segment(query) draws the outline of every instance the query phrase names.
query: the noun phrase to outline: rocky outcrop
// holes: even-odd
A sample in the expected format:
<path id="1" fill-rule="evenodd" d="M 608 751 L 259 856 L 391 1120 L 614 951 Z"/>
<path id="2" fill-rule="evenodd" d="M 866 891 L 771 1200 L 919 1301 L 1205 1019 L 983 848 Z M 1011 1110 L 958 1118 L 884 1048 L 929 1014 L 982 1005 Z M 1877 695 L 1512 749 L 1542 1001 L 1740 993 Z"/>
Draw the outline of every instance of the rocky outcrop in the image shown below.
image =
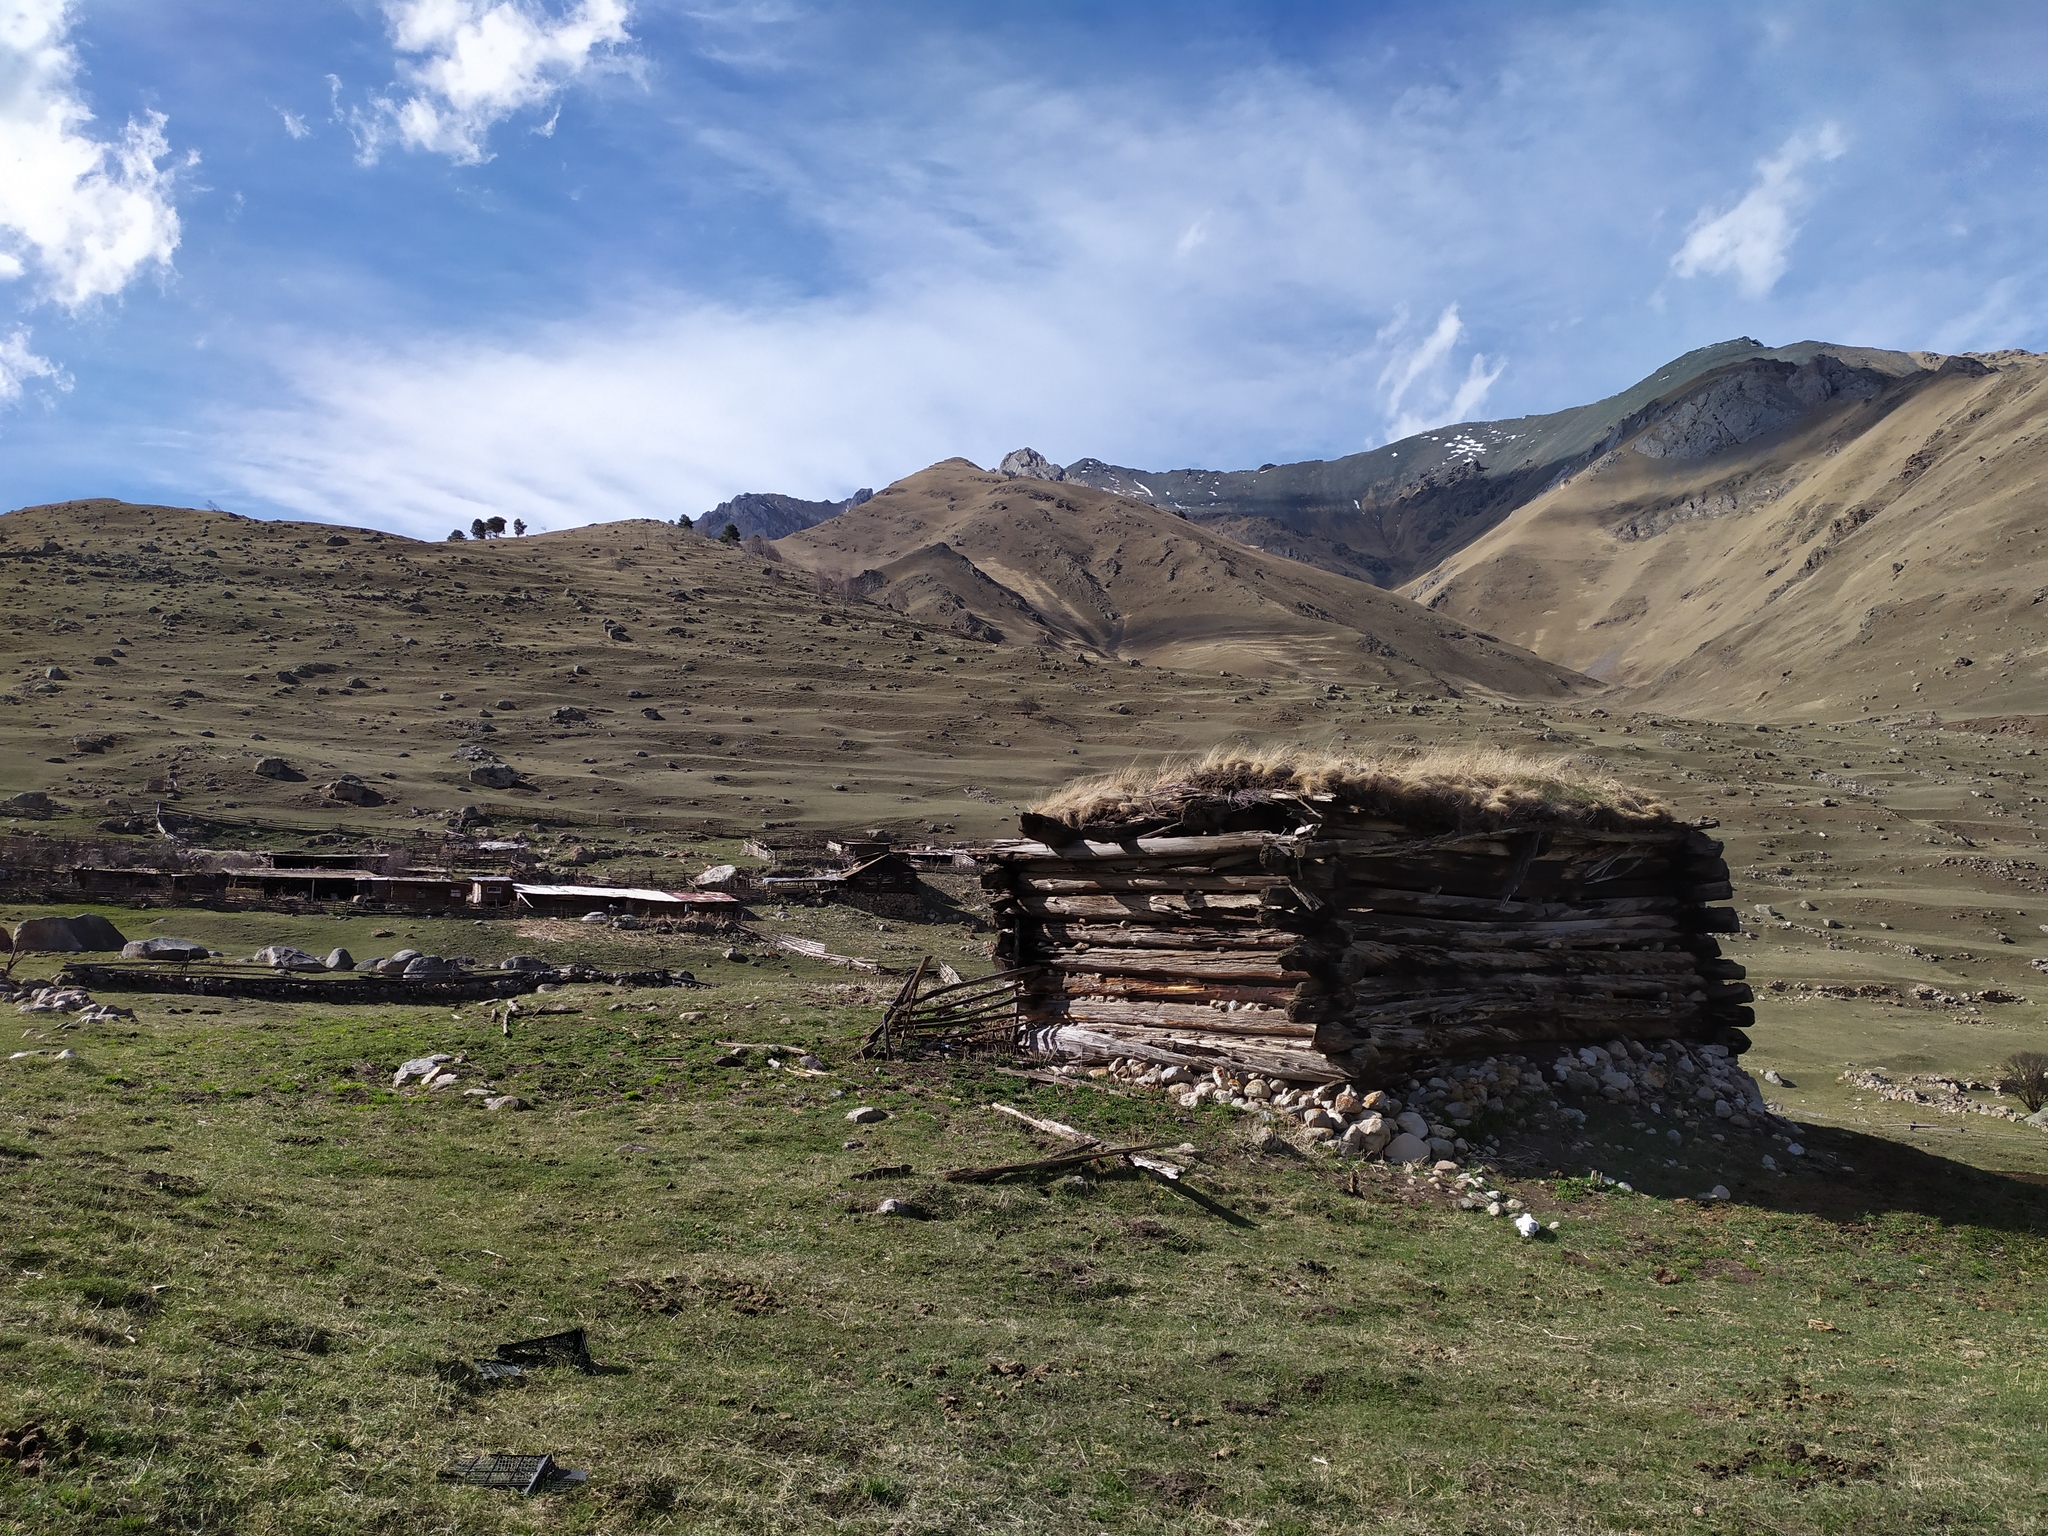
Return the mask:
<path id="1" fill-rule="evenodd" d="M 813 526 L 869 500 L 874 491 L 865 487 L 841 501 L 810 501 L 774 493 L 742 493 L 701 515 L 693 526 L 708 538 L 719 539 L 728 526 L 735 528 L 740 538 L 757 537 L 772 540 Z"/>
<path id="2" fill-rule="evenodd" d="M 1000 472 L 1008 476 L 1062 482 L 1066 479 L 1066 472 L 1033 448 L 1024 447 L 1013 451 L 1004 457 L 999 466 Z"/>

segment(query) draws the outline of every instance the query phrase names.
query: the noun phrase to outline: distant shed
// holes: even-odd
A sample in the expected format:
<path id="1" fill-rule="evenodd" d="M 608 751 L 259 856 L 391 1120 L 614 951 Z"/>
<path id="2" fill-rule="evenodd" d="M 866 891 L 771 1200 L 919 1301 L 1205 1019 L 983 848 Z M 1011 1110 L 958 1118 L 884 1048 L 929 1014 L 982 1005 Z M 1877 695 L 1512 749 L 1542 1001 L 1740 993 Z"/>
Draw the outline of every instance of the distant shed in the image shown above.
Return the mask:
<path id="1" fill-rule="evenodd" d="M 764 892 L 819 896 L 844 902 L 881 916 L 915 917 L 924 910 L 924 890 L 916 866 L 900 852 L 889 852 L 865 858 L 840 869 L 816 871 L 798 876 L 767 876 L 760 883 Z"/>
<path id="2" fill-rule="evenodd" d="M 1353 762 L 1280 753 L 1224 755 L 1150 776 L 1080 784 L 1023 819 L 1030 841 L 997 846 L 984 879 L 996 902 L 999 962 L 1020 971 L 1019 1039 L 1044 1054 L 1089 1060 L 1131 1057 L 1198 1067 L 1226 1066 L 1299 1081 L 1382 1080 L 1435 1062 L 1547 1044 L 1673 1038 L 1746 1050 L 1751 997 L 1740 966 L 1721 957 L 1715 934 L 1738 929 L 1720 844 L 1638 793 L 1503 756 Z"/>

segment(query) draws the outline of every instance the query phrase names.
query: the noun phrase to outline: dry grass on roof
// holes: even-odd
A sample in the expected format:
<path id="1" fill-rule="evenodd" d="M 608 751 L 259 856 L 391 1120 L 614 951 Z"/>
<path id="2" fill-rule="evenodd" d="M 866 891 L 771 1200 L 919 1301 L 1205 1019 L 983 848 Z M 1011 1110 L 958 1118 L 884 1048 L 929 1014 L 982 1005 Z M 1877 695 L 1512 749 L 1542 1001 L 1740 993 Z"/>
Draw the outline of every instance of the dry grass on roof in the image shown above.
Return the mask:
<path id="1" fill-rule="evenodd" d="M 1283 796 L 1329 795 L 1347 808 L 1413 823 L 1472 829 L 1551 823 L 1577 824 L 1616 830 L 1674 824 L 1673 812 L 1649 793 L 1583 767 L 1572 759 L 1541 758 L 1490 748 L 1434 748 L 1415 753 L 1341 755 L 1285 745 L 1217 747 L 1199 758 L 1174 759 L 1075 781 L 1035 804 L 1032 811 L 1080 831 L 1171 815 L 1194 803 L 1225 801 L 1246 803 Z"/>

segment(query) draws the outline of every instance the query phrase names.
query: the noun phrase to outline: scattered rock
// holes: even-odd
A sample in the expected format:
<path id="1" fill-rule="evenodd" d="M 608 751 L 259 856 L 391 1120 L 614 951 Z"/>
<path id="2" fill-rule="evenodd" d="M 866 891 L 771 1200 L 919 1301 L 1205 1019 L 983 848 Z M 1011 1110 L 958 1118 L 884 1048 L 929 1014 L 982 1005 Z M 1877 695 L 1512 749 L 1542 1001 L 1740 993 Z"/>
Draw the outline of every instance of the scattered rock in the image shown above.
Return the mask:
<path id="1" fill-rule="evenodd" d="M 916 1214 L 910 1202 L 896 1198 L 885 1198 L 876 1207 L 875 1214 L 883 1216 L 909 1217 Z"/>
<path id="2" fill-rule="evenodd" d="M 846 1113 L 845 1118 L 850 1123 L 866 1125 L 879 1122 L 888 1118 L 887 1112 L 873 1106 L 860 1106 Z"/>
<path id="3" fill-rule="evenodd" d="M 355 962 L 347 948 L 337 947 L 331 950 L 324 963 L 325 969 L 334 972 L 353 970 Z"/>
<path id="4" fill-rule="evenodd" d="M 1541 1230 L 1541 1225 L 1536 1218 L 1527 1212 L 1515 1216 L 1513 1224 L 1520 1237 L 1525 1241 L 1534 1239 Z"/>
<path id="5" fill-rule="evenodd" d="M 482 1102 L 484 1109 L 492 1111 L 500 1111 L 504 1110 L 519 1111 L 530 1109 L 531 1105 L 524 1099 L 515 1095 L 499 1095 L 484 1098 Z"/>
<path id="6" fill-rule="evenodd" d="M 469 775 L 471 782 L 483 787 L 494 789 L 509 789 L 519 781 L 519 772 L 510 765 L 501 763 L 487 763 L 473 768 Z"/>
<path id="7" fill-rule="evenodd" d="M 65 812 L 68 808 L 41 791 L 26 791 L 0 802 L 0 814 L 27 819 L 44 820 Z"/>
<path id="8" fill-rule="evenodd" d="M 442 1053 L 409 1060 L 396 1069 L 393 1078 L 393 1087 L 403 1087 L 415 1081 L 424 1082 L 437 1075 L 442 1064 L 453 1059 L 450 1055 Z"/>
<path id="9" fill-rule="evenodd" d="M 257 759 L 252 770 L 259 776 L 275 780 L 290 780 L 302 777 L 291 766 L 286 760 L 280 757 L 265 756 Z"/>
<path id="10" fill-rule="evenodd" d="M 291 971 L 322 971 L 329 969 L 322 961 L 309 953 L 289 945 L 271 945 L 258 950 L 254 957 L 255 963 L 271 965 L 275 968 Z"/>

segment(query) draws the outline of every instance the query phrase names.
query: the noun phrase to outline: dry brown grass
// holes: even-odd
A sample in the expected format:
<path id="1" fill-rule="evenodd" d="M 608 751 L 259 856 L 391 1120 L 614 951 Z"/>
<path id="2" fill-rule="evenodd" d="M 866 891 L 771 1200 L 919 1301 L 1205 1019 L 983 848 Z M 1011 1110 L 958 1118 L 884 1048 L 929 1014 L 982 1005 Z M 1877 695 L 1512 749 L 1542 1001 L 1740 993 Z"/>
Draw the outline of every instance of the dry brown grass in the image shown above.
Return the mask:
<path id="1" fill-rule="evenodd" d="M 1617 829 L 1671 824 L 1674 813 L 1651 793 L 1579 768 L 1571 759 L 1546 759 L 1480 746 L 1439 747 L 1412 754 L 1380 753 L 1345 756 L 1283 743 L 1216 747 L 1200 757 L 1174 759 L 1077 780 L 1035 804 L 1031 810 L 1077 830 L 1168 815 L 1191 803 L 1227 799 L 1248 801 L 1275 796 L 1329 796 L 1347 807 L 1417 823 L 1474 829 L 1563 822 Z"/>

